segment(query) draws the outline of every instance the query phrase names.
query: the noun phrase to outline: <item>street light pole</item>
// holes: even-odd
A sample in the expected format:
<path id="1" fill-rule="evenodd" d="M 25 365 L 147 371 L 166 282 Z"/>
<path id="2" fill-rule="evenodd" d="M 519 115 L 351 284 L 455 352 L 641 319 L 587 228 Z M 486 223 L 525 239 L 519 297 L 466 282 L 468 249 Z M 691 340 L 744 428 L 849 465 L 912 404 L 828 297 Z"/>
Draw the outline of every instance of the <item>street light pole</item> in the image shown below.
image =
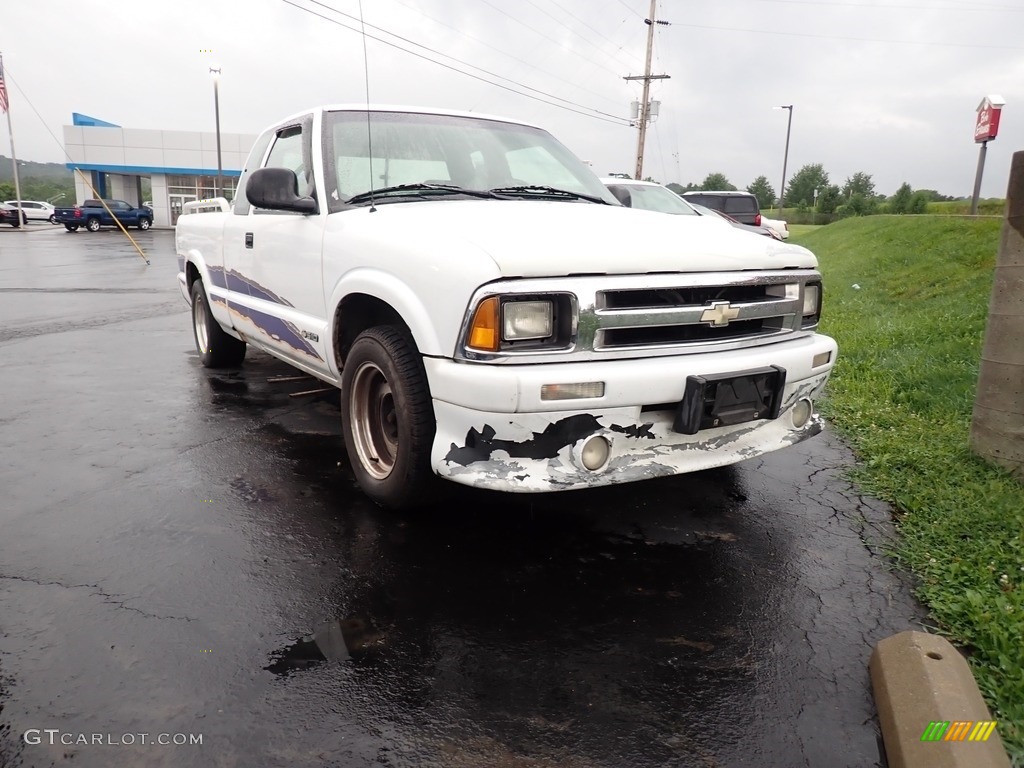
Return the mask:
<path id="1" fill-rule="evenodd" d="M 788 154 L 793 111 L 793 104 L 774 107 L 772 109 L 783 109 L 788 110 L 788 116 L 787 129 L 782 176 L 782 182 L 780 188 L 778 200 L 779 200 L 778 210 L 780 217 L 784 201 L 786 176 L 788 160 Z"/>
<path id="2" fill-rule="evenodd" d="M 219 114 L 219 81 L 221 73 L 221 67 L 210 67 L 209 71 L 213 78 L 214 86 L 215 108 L 216 141 L 217 161 L 217 176 L 215 188 L 216 193 L 216 197 L 223 197 L 222 172 L 221 138 Z"/>

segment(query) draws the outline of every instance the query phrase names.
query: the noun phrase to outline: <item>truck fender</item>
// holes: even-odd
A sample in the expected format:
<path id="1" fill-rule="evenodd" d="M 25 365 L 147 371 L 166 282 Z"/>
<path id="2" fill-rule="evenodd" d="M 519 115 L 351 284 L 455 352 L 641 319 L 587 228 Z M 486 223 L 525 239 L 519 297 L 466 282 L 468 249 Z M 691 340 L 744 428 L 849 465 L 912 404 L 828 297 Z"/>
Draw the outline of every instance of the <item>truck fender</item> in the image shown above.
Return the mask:
<path id="1" fill-rule="evenodd" d="M 412 288 L 391 274 L 371 268 L 359 268 L 346 273 L 334 287 L 327 302 L 329 339 L 335 336 L 336 310 L 345 297 L 354 294 L 365 294 L 388 304 L 403 320 L 408 327 L 420 353 L 426 356 L 449 356 L 451 351 L 443 348 L 435 326 L 425 306 Z M 336 366 L 340 369 L 337 361 L 332 359 L 332 367 Z"/>
<path id="2" fill-rule="evenodd" d="M 207 264 L 201 253 L 198 249 L 189 249 L 183 256 L 179 253 L 179 259 L 182 266 L 183 292 L 186 296 L 186 300 L 191 304 L 190 286 L 188 282 L 189 264 L 194 267 L 203 283 L 208 296 L 211 312 L 220 325 L 234 335 L 232 322 L 226 299 L 226 288 L 221 281 L 215 281 Z"/>

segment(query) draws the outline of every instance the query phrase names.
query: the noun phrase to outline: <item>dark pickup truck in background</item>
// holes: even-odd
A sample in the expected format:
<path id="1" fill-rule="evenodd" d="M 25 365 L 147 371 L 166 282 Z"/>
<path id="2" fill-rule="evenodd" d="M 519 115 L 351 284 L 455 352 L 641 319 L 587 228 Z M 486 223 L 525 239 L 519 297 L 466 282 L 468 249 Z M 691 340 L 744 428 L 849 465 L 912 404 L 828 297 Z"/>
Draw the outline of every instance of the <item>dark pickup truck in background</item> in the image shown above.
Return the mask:
<path id="1" fill-rule="evenodd" d="M 63 224 L 68 231 L 74 232 L 81 226 L 92 232 L 98 231 L 103 226 L 116 226 L 115 219 L 107 209 L 108 207 L 124 227 L 135 226 L 142 230 L 148 230 L 152 223 L 153 215 L 152 210 L 146 207 L 134 207 L 125 201 L 117 200 L 105 200 L 106 209 L 100 199 L 85 200 L 81 206 L 54 209 L 54 213 L 57 223 Z"/>

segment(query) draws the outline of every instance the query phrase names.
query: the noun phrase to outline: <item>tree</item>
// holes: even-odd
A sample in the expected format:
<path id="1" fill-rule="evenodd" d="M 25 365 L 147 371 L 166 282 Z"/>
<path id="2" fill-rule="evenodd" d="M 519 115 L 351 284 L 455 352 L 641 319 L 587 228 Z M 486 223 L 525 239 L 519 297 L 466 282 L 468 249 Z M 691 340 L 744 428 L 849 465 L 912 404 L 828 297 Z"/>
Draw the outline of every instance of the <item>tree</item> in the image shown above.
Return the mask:
<path id="1" fill-rule="evenodd" d="M 729 182 L 727 178 L 724 174 L 715 172 L 708 175 L 702 183 L 700 189 L 705 190 L 730 191 L 735 191 L 737 188 Z"/>
<path id="2" fill-rule="evenodd" d="M 890 200 L 888 205 L 890 213 L 897 214 L 904 214 L 908 212 L 913 194 L 913 191 L 909 183 L 904 182 Z"/>
<path id="3" fill-rule="evenodd" d="M 809 207 L 814 204 L 816 190 L 821 190 L 829 185 L 829 178 L 821 164 L 809 164 L 802 167 L 791 179 L 785 193 L 785 200 L 789 205 L 796 206 L 802 202 Z"/>
<path id="4" fill-rule="evenodd" d="M 855 195 L 859 195 L 865 198 L 870 198 L 874 197 L 874 185 L 871 175 L 861 172 L 857 172 L 852 177 L 848 177 L 841 191 L 842 197 L 849 201 Z"/>
<path id="5" fill-rule="evenodd" d="M 908 212 L 912 214 L 923 214 L 927 212 L 928 202 L 929 202 L 927 193 L 924 191 L 919 191 L 914 193 L 910 200 L 908 207 Z"/>
<path id="6" fill-rule="evenodd" d="M 747 192 L 754 194 L 761 209 L 770 208 L 774 203 L 776 199 L 774 191 L 766 177 L 762 175 L 754 180 L 746 189 Z"/>
<path id="7" fill-rule="evenodd" d="M 923 194 L 926 198 L 927 202 L 952 201 L 958 199 L 952 196 L 942 195 L 935 190 L 927 189 L 920 189 L 915 192 Z"/>
<path id="8" fill-rule="evenodd" d="M 819 213 L 828 214 L 834 213 L 840 202 L 840 188 L 836 185 L 829 185 L 819 190 L 817 201 L 816 209 Z"/>
<path id="9" fill-rule="evenodd" d="M 863 216 L 872 215 L 878 212 L 878 200 L 873 196 L 866 196 L 859 192 L 855 192 L 849 198 L 845 206 L 849 211 L 849 215 Z"/>

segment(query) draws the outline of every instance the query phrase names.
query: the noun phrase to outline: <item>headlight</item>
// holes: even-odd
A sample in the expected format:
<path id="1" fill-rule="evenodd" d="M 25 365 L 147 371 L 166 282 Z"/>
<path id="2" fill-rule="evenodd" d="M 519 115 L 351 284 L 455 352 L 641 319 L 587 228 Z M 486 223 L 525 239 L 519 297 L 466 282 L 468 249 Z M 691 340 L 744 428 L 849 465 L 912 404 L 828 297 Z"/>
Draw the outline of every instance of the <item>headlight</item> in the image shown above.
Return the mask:
<path id="1" fill-rule="evenodd" d="M 515 341 L 544 339 L 552 335 L 553 329 L 553 307 L 551 301 L 507 301 L 502 305 L 503 315 L 502 337 L 504 341 Z"/>
<path id="2" fill-rule="evenodd" d="M 822 287 L 820 283 L 809 283 L 804 286 L 803 292 L 802 325 L 805 327 L 816 325 L 820 318 L 822 298 Z"/>
<path id="3" fill-rule="evenodd" d="M 464 337 L 465 348 L 469 351 L 491 353 L 530 352 L 564 350 L 571 347 L 576 330 L 577 301 L 574 295 L 567 293 L 521 295 L 492 295 L 482 299 L 472 311 Z"/>

